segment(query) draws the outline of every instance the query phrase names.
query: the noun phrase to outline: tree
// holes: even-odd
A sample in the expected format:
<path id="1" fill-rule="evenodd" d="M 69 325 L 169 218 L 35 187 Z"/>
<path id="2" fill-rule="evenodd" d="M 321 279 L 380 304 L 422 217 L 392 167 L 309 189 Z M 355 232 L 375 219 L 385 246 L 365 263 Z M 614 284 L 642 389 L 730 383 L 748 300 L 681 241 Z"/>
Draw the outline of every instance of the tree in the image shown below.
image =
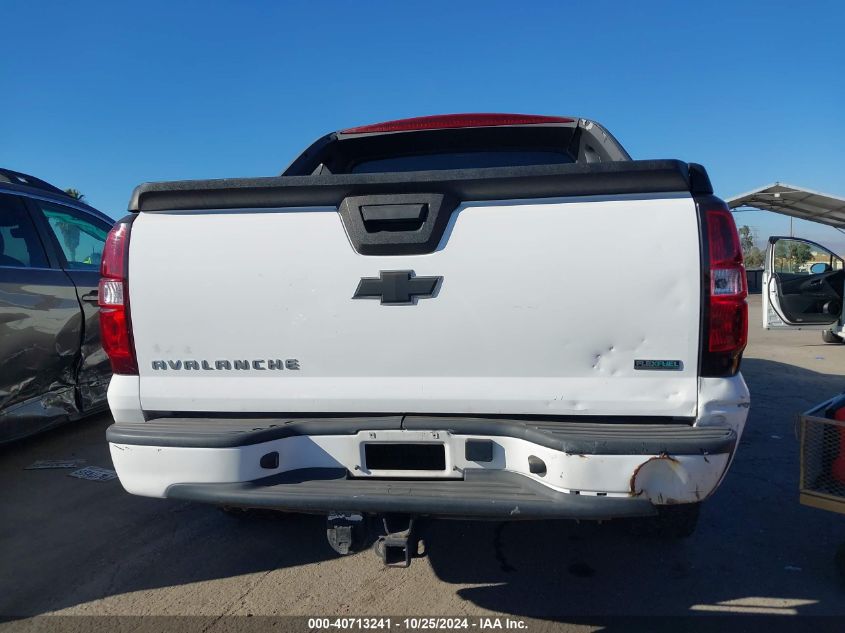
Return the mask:
<path id="1" fill-rule="evenodd" d="M 85 195 L 77 189 L 73 188 L 69 188 L 64 191 L 71 197 L 81 201 L 84 199 Z"/>
<path id="2" fill-rule="evenodd" d="M 777 242 L 775 248 L 775 272 L 799 273 L 802 272 L 802 266 L 813 259 L 812 249 L 807 243 L 794 240 L 784 239 Z"/>
<path id="3" fill-rule="evenodd" d="M 748 225 L 742 225 L 738 230 L 744 260 L 746 268 L 751 269 L 763 267 L 764 257 L 764 253 L 754 244 L 755 238 L 753 231 Z"/>
<path id="4" fill-rule="evenodd" d="M 747 269 L 756 269 L 763 268 L 765 256 L 764 252 L 754 245 L 747 253 L 744 253 L 744 262 Z"/>
<path id="5" fill-rule="evenodd" d="M 802 266 L 813 258 L 813 254 L 809 245 L 803 242 L 791 241 L 789 247 L 789 259 L 793 262 L 794 270 L 799 271 Z"/>
<path id="6" fill-rule="evenodd" d="M 754 247 L 754 238 L 752 230 L 748 225 L 742 225 L 738 230 L 741 246 L 744 254 Z"/>

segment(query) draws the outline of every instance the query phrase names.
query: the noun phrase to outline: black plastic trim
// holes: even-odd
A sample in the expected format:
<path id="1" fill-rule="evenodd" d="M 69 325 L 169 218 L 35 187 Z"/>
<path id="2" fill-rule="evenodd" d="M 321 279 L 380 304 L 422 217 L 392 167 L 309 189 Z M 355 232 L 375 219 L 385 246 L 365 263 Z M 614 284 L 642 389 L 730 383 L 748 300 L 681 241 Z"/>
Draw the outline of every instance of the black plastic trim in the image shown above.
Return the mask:
<path id="1" fill-rule="evenodd" d="M 698 454 L 705 453 L 710 454 L 731 453 L 736 443 L 736 435 L 729 427 L 698 427 L 674 424 L 614 424 L 582 421 L 531 421 L 473 418 L 408 416 L 403 419 L 403 428 L 409 430 L 445 430 L 457 435 L 480 435 L 519 438 L 551 449 L 573 454 Z"/>
<path id="2" fill-rule="evenodd" d="M 351 435 L 370 430 L 431 430 L 448 431 L 456 435 L 468 435 L 519 438 L 551 449 L 573 454 L 626 454 L 649 455 L 664 453 L 676 455 L 731 453 L 736 443 L 736 434 L 729 427 L 697 427 L 674 424 L 611 424 L 598 422 L 532 421 L 474 418 L 408 416 L 383 417 L 296 419 L 165 418 L 136 423 L 117 423 L 107 428 L 107 440 L 111 443 L 175 447 L 224 448 L 251 445 L 294 436 Z"/>
<path id="3" fill-rule="evenodd" d="M 354 174 L 225 179 L 217 180 L 193 180 L 142 184 L 133 191 L 129 206 L 129 211 L 185 211 L 323 206 L 338 207 L 346 197 L 385 194 L 444 194 L 461 201 L 551 198 L 555 197 L 683 192 L 691 192 L 690 170 L 688 164 L 677 160 L 644 160 L 602 163 L 545 165 L 461 170 L 441 170 L 399 173 Z"/>
<path id="4" fill-rule="evenodd" d="M 437 248 L 453 211 L 458 205 L 458 201 L 452 197 L 439 194 L 394 194 L 386 195 L 351 196 L 344 199 L 339 208 L 340 215 L 350 241 L 357 252 L 367 255 L 399 255 L 431 253 Z"/>
<path id="5" fill-rule="evenodd" d="M 306 435 L 353 435 L 364 430 L 400 430 L 402 421 L 402 416 L 381 417 L 294 419 L 270 419 L 184 418 L 160 418 L 137 423 L 117 423 L 107 427 L 106 436 L 109 442 L 124 444 L 165 446 L 172 447 L 224 448 L 250 445 L 290 437 Z"/>
<path id="6" fill-rule="evenodd" d="M 688 163 L 690 177 L 691 193 L 702 196 L 711 195 L 714 193 L 709 176 L 705 168 L 701 164 L 695 163 Z"/>
<path id="7" fill-rule="evenodd" d="M 345 511 L 371 513 L 402 513 L 460 518 L 494 518 L 511 520 L 549 518 L 594 520 L 627 517 L 650 516 L 656 514 L 656 508 L 645 498 L 578 495 L 555 491 L 524 476 L 506 471 L 469 470 L 461 480 L 434 479 L 415 480 L 348 479 L 344 469 L 303 469 L 244 483 L 182 484 L 171 485 L 165 493 L 168 498 L 241 507 L 266 508 L 308 512 Z"/>

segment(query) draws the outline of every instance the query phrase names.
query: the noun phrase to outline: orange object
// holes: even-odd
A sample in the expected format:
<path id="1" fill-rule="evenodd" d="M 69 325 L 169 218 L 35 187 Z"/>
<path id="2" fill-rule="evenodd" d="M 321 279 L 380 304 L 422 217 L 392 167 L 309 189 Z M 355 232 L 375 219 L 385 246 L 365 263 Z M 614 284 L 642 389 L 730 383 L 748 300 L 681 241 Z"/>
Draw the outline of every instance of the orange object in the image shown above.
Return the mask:
<path id="1" fill-rule="evenodd" d="M 831 464 L 831 477 L 839 482 L 845 484 L 845 428 L 841 427 L 838 429 L 839 443 L 838 455 Z M 834 414 L 834 419 L 838 421 L 845 421 L 845 407 L 840 407 Z"/>

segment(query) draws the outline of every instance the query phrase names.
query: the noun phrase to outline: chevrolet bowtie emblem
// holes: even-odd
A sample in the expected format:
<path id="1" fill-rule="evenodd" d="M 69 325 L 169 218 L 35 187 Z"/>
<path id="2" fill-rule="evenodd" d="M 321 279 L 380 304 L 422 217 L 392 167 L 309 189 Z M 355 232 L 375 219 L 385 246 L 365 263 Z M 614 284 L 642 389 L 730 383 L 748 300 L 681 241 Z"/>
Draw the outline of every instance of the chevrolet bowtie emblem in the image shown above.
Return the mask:
<path id="1" fill-rule="evenodd" d="M 380 271 L 378 278 L 372 277 L 366 277 L 361 279 L 352 299 L 371 298 L 379 298 L 382 305 L 392 305 L 415 304 L 417 299 L 431 297 L 437 288 L 442 277 L 438 276 L 426 277 L 416 277 L 414 271 Z"/>

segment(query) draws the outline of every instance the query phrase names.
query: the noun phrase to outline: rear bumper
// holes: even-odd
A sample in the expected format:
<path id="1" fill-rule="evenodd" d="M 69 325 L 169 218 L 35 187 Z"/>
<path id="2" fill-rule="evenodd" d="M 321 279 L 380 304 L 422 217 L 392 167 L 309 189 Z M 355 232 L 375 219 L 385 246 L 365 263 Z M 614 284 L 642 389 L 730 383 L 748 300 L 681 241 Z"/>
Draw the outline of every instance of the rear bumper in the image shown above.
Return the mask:
<path id="1" fill-rule="evenodd" d="M 143 422 L 115 424 L 106 431 L 115 466 L 126 491 L 146 496 L 175 498 L 243 507 L 263 507 L 306 512 L 354 511 L 372 513 L 394 512 L 459 517 L 605 519 L 654 514 L 656 505 L 697 502 L 711 494 L 724 474 L 739 438 L 731 427 L 696 427 L 679 424 L 632 424 L 399 416 L 296 420 L 274 419 L 165 418 Z M 368 469 L 364 447 L 373 443 L 428 443 L 444 445 L 445 467 L 437 471 L 381 471 Z M 480 440 L 489 450 L 481 459 L 467 445 Z M 541 460 L 542 472 L 529 464 Z"/>
<path id="2" fill-rule="evenodd" d="M 513 472 L 479 470 L 467 472 L 463 480 L 405 480 L 401 481 L 348 479 L 345 469 L 303 469 L 256 481 L 224 484 L 177 484 L 168 489 L 167 496 L 172 498 L 225 505 L 264 508 L 281 508 L 292 511 L 315 512 L 352 511 L 366 513 L 401 513 L 468 518 L 535 519 L 542 518 L 599 519 L 655 515 L 655 507 L 646 498 L 609 498 L 560 492 Z"/>
<path id="3" fill-rule="evenodd" d="M 737 440 L 736 433 L 727 426 L 696 427 L 680 423 L 668 424 L 651 424 L 588 422 L 547 420 L 533 421 L 493 418 L 384 415 L 341 418 L 274 419 L 204 418 L 162 418 L 136 423 L 117 423 L 107 429 L 107 440 L 112 443 L 194 448 L 232 448 L 250 446 L 296 437 L 318 437 L 358 435 L 364 432 L 423 431 L 444 431 L 452 435 L 463 436 L 518 439 L 560 452 L 585 455 L 666 454 L 694 455 L 730 453 Z"/>

